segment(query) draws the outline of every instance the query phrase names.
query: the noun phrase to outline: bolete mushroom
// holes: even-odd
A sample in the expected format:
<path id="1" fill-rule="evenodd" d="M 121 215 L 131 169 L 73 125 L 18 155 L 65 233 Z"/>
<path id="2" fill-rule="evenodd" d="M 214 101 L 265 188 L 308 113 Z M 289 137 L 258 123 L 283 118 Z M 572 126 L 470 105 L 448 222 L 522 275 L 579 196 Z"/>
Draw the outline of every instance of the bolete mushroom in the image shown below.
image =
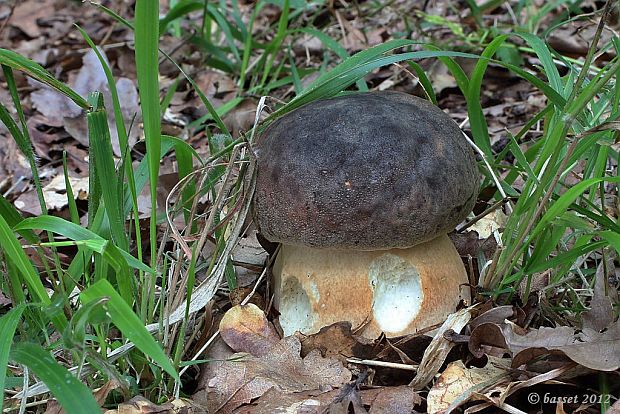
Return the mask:
<path id="1" fill-rule="evenodd" d="M 376 338 L 382 331 L 389 337 L 405 335 L 441 322 L 455 310 L 460 300 L 469 298 L 468 281 L 462 261 L 447 234 L 472 211 L 478 192 L 479 176 L 474 155 L 459 128 L 444 112 L 425 100 L 399 92 L 371 92 L 353 94 L 310 103 L 276 120 L 258 137 L 254 150 L 257 161 L 257 178 L 254 205 L 254 216 L 258 229 L 267 240 L 283 244 L 274 264 L 275 304 L 280 313 L 280 323 L 286 336 L 298 331 L 308 335 L 338 321 L 350 321 L 365 337 Z"/>

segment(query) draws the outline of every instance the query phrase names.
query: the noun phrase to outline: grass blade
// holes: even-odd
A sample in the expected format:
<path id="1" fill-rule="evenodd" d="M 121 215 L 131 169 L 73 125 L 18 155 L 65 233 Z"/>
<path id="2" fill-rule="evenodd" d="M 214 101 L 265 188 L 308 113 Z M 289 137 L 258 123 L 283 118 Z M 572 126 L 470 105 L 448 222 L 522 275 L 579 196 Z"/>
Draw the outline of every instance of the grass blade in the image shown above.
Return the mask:
<path id="1" fill-rule="evenodd" d="M 106 307 L 114 323 L 127 338 L 135 344 L 135 346 L 148 356 L 170 375 L 174 378 L 178 380 L 179 378 L 170 361 L 161 348 L 144 326 L 139 318 L 115 290 L 110 283 L 105 280 L 101 280 L 90 287 L 81 293 L 80 297 L 84 303 L 88 303 L 92 301 L 97 301 L 105 297 L 109 298 Z"/>
<path id="2" fill-rule="evenodd" d="M 101 410 L 89 389 L 66 369 L 62 366 L 46 351 L 37 344 L 29 343 L 19 343 L 14 345 L 9 356 L 12 360 L 29 368 L 44 382 L 63 408 L 69 414 L 99 413 Z"/>
<path id="3" fill-rule="evenodd" d="M 520 37 L 526 42 L 527 42 L 534 51 L 542 63 L 546 75 L 553 89 L 557 92 L 561 92 L 563 89 L 561 78 L 556 65 L 553 59 L 553 57 L 547 45 L 538 37 L 532 34 L 523 32 L 513 33 L 511 35 Z"/>
<path id="4" fill-rule="evenodd" d="M 289 4 L 289 0 L 284 0 L 278 24 L 278 28 L 274 38 L 265 52 L 268 56 L 266 64 L 263 71 L 263 75 L 260 83 L 261 87 L 265 84 L 269 75 L 272 74 L 272 70 L 273 64 L 283 41 L 287 33 L 287 29 L 289 22 L 289 13 L 290 9 Z M 277 74 L 273 76 L 277 78 Z"/>
<path id="5" fill-rule="evenodd" d="M 376 68 L 411 59 L 419 59 L 435 57 L 450 57 L 479 58 L 476 55 L 458 52 L 436 51 L 426 51 L 410 52 L 386 56 L 382 56 L 384 52 L 411 43 L 410 41 L 403 42 L 387 42 L 384 46 L 389 43 L 391 47 L 381 47 L 377 46 L 358 53 L 332 70 L 318 78 L 306 91 L 272 113 L 269 119 L 273 120 L 293 110 L 314 100 L 326 98 L 334 96 Z"/>
<path id="6" fill-rule="evenodd" d="M 134 215 L 136 222 L 136 234 L 138 246 L 141 244 L 139 239 L 140 233 L 137 229 L 139 228 L 138 219 L 137 195 L 135 185 L 135 180 L 131 163 L 127 161 L 129 150 L 129 144 L 127 132 L 125 125 L 115 81 L 111 69 L 103 56 L 87 33 L 81 27 L 76 26 L 88 44 L 97 56 L 104 71 L 107 81 L 111 96 L 115 119 L 116 130 L 117 130 L 121 152 L 121 159 L 123 160 L 125 168 L 124 170 L 128 183 L 131 196 Z"/>
<path id="7" fill-rule="evenodd" d="M 112 148 L 109 127 L 107 121 L 107 113 L 103 104 L 103 97 L 101 93 L 95 92 L 89 98 L 94 109 L 87 115 L 90 144 L 92 150 L 96 167 L 96 178 L 101 185 L 102 195 L 105 205 L 106 212 L 108 216 L 113 239 L 120 248 L 127 251 L 129 247 L 125 228 L 119 191 L 118 175 L 115 168 Z"/>
<path id="8" fill-rule="evenodd" d="M 63 151 L 63 170 L 67 199 L 71 220 L 74 224 L 79 224 L 80 220 L 76 202 L 73 190 L 70 182 L 67 164 L 67 155 L 66 151 Z"/>
<path id="9" fill-rule="evenodd" d="M 9 131 L 16 143 L 18 147 L 28 162 L 32 174 L 36 192 L 41 210 L 43 214 L 47 214 L 47 206 L 43 194 L 35 156 L 30 138 L 27 134 L 27 128 L 23 130 L 19 128 L 17 124 L 13 119 L 4 105 L 0 103 L 0 121 L 2 121 Z M 5 74 L 8 77 L 12 77 L 12 73 L 5 70 Z M 19 105 L 19 101 L 17 101 L 18 112 L 21 111 L 21 105 Z"/>
<path id="10" fill-rule="evenodd" d="M 0 195 L 0 216 L 4 218 L 9 227 L 13 227 L 24 219 L 16 208 L 10 203 L 6 199 L 1 193 Z M 20 235 L 27 241 L 32 244 L 39 243 L 39 237 L 33 232 L 29 230 L 23 230 L 19 231 Z"/>
<path id="11" fill-rule="evenodd" d="M 465 95 L 467 101 L 469 120 L 471 131 L 474 141 L 479 148 L 484 152 L 486 156 L 492 159 L 493 155 L 491 147 L 487 124 L 482 110 L 481 101 L 481 88 L 484 75 L 489 62 L 487 58 L 491 58 L 506 39 L 508 37 L 504 35 L 495 38 L 485 49 L 482 54 L 483 59 L 478 60 L 470 78 L 468 90 Z"/>
<path id="12" fill-rule="evenodd" d="M 600 234 L 598 235 L 610 244 L 609 245 L 613 246 L 616 251 L 620 254 L 620 234 L 617 233 L 613 231 L 606 231 L 598 233 Z"/>
<path id="13" fill-rule="evenodd" d="M 50 73 L 38 64 L 12 51 L 0 48 L 0 64 L 10 67 L 13 69 L 22 71 L 31 77 L 51 87 L 66 96 L 83 109 L 88 110 L 90 107 L 87 101 L 65 84 L 59 81 Z"/>
<path id="14" fill-rule="evenodd" d="M 311 28 L 302 28 L 293 31 L 290 33 L 297 33 L 295 32 L 304 33 L 313 36 L 320 40 L 323 45 L 334 52 L 337 56 L 343 60 L 347 59 L 350 57 L 346 49 L 337 41 L 333 39 L 324 33 L 318 30 Z M 361 91 L 368 91 L 368 87 L 366 83 L 362 78 L 357 83 L 358 89 Z"/>
<path id="15" fill-rule="evenodd" d="M 409 67 L 415 72 L 421 85 L 429 100 L 435 105 L 437 105 L 437 101 L 436 96 L 434 92 L 432 84 L 430 80 L 427 76 L 425 72 L 420 65 L 415 62 L 408 62 Z"/>
<path id="16" fill-rule="evenodd" d="M 155 269 L 157 238 L 156 226 L 157 192 L 161 144 L 161 115 L 159 102 L 158 61 L 158 43 L 159 33 L 157 29 L 159 25 L 159 0 L 137 0 L 135 8 L 135 56 L 141 109 L 142 111 L 147 153 L 151 202 L 150 233 L 150 244 L 151 266 Z M 153 309 L 155 280 L 153 276 L 149 288 L 150 292 L 149 299 L 149 315 Z"/>
<path id="17" fill-rule="evenodd" d="M 12 230 L 8 225 L 4 218 L 0 216 L 0 247 L 5 251 L 5 257 L 15 265 L 22 275 L 33 299 L 48 306 L 51 302 L 36 270 L 26 255 L 21 245 L 15 236 Z"/>
<path id="18" fill-rule="evenodd" d="M 230 134 L 219 114 L 192 78 L 179 66 L 177 62 L 164 52 L 159 50 L 179 71 L 188 81 L 192 86 L 205 106 L 220 130 L 229 136 Z M 136 40 L 137 42 L 138 33 L 132 24 L 107 7 L 97 4 L 95 5 L 114 19 L 132 30 L 136 31 Z M 155 36 L 156 39 L 158 35 L 149 29 L 149 24 L 152 24 L 153 15 L 153 11 L 147 13 L 149 17 L 142 16 L 142 7 L 140 10 L 140 20 L 138 17 L 138 8 L 136 8 L 136 22 L 144 20 L 147 27 L 141 31 L 149 32 L 144 35 L 145 42 L 149 36 Z M 148 73 L 149 69 L 147 65 L 138 64 L 138 49 L 136 49 L 136 67 L 140 66 Z M 141 106 L 143 101 L 142 92 L 142 87 L 140 87 L 140 77 L 145 75 L 139 75 L 142 71 L 138 69 L 138 85 L 140 90 Z M 142 3 L 148 3 L 145 7 L 159 8 L 154 1 L 150 2 L 143 0 Z M 142 52 L 142 39 L 143 35 L 141 32 L 140 37 L 140 54 L 147 52 Z M 145 128 L 145 136 L 146 134 L 146 120 L 144 112 L 144 108 L 142 108 Z M 153 80 L 147 81 L 146 79 L 141 82 L 148 83 L 153 83 Z M 157 62 L 156 55 L 154 60 L 150 58 L 149 62 Z M 153 67 L 155 75 L 157 75 L 157 68 Z M 158 94 L 158 86 L 153 90 Z M 154 76 L 155 83 L 158 77 Z M 158 122 L 159 131 L 161 129 Z M 148 140 L 147 142 L 147 152 L 148 150 Z M 141 1 L 136 4 L 140 5 Z M 152 92 L 147 93 L 152 95 Z"/>
<path id="19" fill-rule="evenodd" d="M 3 406 L 5 381 L 6 375 L 6 367 L 8 366 L 9 352 L 14 335 L 19 321 L 26 306 L 22 304 L 12 309 L 0 318 L 0 397 L 0 412 L 2 412 Z"/>
<path id="20" fill-rule="evenodd" d="M 49 216 L 39 216 L 25 219 L 15 226 L 15 231 L 40 229 L 56 233 L 77 242 L 81 241 L 90 242 L 85 244 L 89 248 L 99 253 L 114 263 L 122 262 L 134 268 L 153 274 L 154 270 L 136 259 L 124 250 L 119 248 L 109 241 L 90 230 L 68 221 L 59 217 Z M 73 244 L 70 242 L 56 242 L 52 243 L 45 243 L 45 245 L 68 245 Z"/>

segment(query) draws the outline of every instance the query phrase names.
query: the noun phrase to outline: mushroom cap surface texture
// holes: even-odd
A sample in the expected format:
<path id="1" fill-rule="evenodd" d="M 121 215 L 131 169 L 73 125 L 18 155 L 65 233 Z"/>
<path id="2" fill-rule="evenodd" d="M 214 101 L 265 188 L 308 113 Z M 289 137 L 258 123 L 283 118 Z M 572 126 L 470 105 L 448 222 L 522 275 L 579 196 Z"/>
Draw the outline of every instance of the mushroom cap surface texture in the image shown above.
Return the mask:
<path id="1" fill-rule="evenodd" d="M 443 111 L 425 100 L 399 92 L 368 92 L 315 101 L 277 119 L 258 137 L 254 150 L 257 161 L 257 175 L 254 214 L 259 230 L 267 240 L 286 244 L 327 248 L 370 250 L 410 247 L 451 231 L 472 209 L 478 193 L 479 175 L 474 155 L 459 128 Z"/>

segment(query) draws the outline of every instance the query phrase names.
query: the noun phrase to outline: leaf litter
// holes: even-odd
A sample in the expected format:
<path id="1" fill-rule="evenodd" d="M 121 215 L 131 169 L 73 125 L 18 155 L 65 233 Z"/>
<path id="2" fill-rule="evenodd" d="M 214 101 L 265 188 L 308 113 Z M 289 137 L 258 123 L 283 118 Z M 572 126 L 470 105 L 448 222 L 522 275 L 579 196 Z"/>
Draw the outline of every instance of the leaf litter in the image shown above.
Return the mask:
<path id="1" fill-rule="evenodd" d="M 282 393 L 291 393 L 315 390 L 329 390 L 343 385 L 351 379 L 351 372 L 347 369 L 336 359 L 322 357 L 319 351 L 312 352 L 302 359 L 300 355 L 301 345 L 297 337 L 289 337 L 283 339 L 274 346 L 262 357 L 258 357 L 248 354 L 235 354 L 231 357 L 238 359 L 225 362 L 215 377 L 209 380 L 206 398 L 209 411 L 226 413 L 232 412 L 241 405 L 246 404 L 262 395 L 270 389 L 275 388 Z"/>
<path id="2" fill-rule="evenodd" d="M 86 121 L 81 109 L 67 97 L 35 81 L 30 81 L 39 88 L 31 93 L 32 106 L 43 114 L 51 122 L 58 125 L 62 125 L 69 134 L 84 146 L 89 145 Z M 83 56 L 82 66 L 68 83 L 80 96 L 86 96 L 92 91 L 96 90 L 103 93 L 106 107 L 108 111 L 108 124 L 110 131 L 113 150 L 116 156 L 121 156 L 121 151 L 118 133 L 116 127 L 111 94 L 104 71 L 94 51 L 90 50 Z M 116 87 L 119 97 L 119 101 L 122 102 L 121 111 L 126 128 L 129 132 L 129 145 L 133 146 L 139 137 L 140 133 L 137 126 L 141 119 L 136 86 L 132 80 L 124 77 L 116 78 Z M 104 50 L 100 50 L 108 65 Z M 128 128 L 134 122 L 134 128 Z"/>
<path id="3" fill-rule="evenodd" d="M 500 300 L 457 311 L 444 324 L 412 338 L 369 341 L 356 336 L 347 323 L 334 324 L 313 335 L 279 338 L 276 313 L 267 304 L 236 306 L 226 311 L 219 326 L 219 338 L 203 357 L 214 359 L 202 369 L 199 387 L 191 401 L 178 399 L 159 406 L 137 396 L 108 413 L 177 412 L 214 412 L 261 413 L 291 412 L 372 413 L 450 412 L 465 407 L 471 412 L 495 406 L 513 412 L 534 412 L 541 408 L 525 401 L 524 392 L 591 390 L 591 380 L 603 372 L 616 377 L 620 364 L 620 326 L 614 306 L 618 296 L 608 281 L 617 269 L 613 260 L 597 268 L 591 299 L 581 316 L 581 323 L 570 326 L 555 324 L 537 307 L 529 307 L 530 299 L 549 287 L 549 274 L 540 273 L 543 281 L 530 298 L 509 306 Z M 92 51 L 76 53 L 76 48 L 63 42 L 69 30 L 60 18 L 50 16 L 63 13 L 75 20 L 85 12 L 90 31 L 103 37 L 112 23 L 94 19 L 88 8 L 66 7 L 59 2 L 26 0 L 13 9 L 8 36 L 15 49 L 52 68 L 83 95 L 95 89 L 103 90 L 110 110 L 109 92 L 101 68 Z M 80 161 L 71 164 L 70 181 L 79 200 L 87 197 L 86 131 L 81 113 L 73 104 L 43 86 L 17 79 L 28 92 L 34 116 L 28 120 L 36 151 L 48 169 L 43 175 L 46 199 L 54 210 L 66 209 L 66 195 L 62 194 L 64 179 L 60 169 L 54 166 L 60 146 Z M 493 143 L 501 149 L 507 133 L 516 133 L 530 116 L 546 104 L 543 96 L 525 83 L 509 79 L 496 68 L 491 68 L 482 100 Z M 334 2 L 334 25 L 325 30 L 351 53 L 382 41 L 398 30 L 406 3 L 397 0 L 372 17 L 364 17 L 355 10 Z M 139 114 L 131 52 L 126 46 L 105 49 L 115 73 L 123 107 L 124 123 L 132 125 L 131 146 L 140 137 Z M 8 144 L 0 148 L 0 187 L 14 193 L 22 192 L 15 205 L 25 210 L 38 204 L 32 190 L 22 186 L 31 177 L 18 152 Z M 476 262 L 496 249 L 492 233 L 503 231 L 504 218 L 501 209 L 485 217 L 467 233 L 452 235 L 464 241 L 456 244 L 462 256 Z M 435 87 L 441 107 L 448 108 L 454 119 L 464 120 L 467 112 L 463 97 L 455 91 L 456 83 L 444 66 L 430 60 L 421 62 Z M 218 71 L 199 71 L 195 79 L 216 107 L 227 102 L 239 93 L 233 79 Z M 419 92 L 419 84 L 400 69 L 384 68 L 367 77 L 371 87 Z M 175 92 L 170 110 L 187 124 L 206 114 L 189 88 Z M 556 48 L 579 56 L 584 54 L 584 30 L 569 27 L 549 39 Z M 248 130 L 254 121 L 255 102 L 248 98 L 224 119 L 235 135 Z M 309 66 L 320 66 L 324 47 L 309 40 L 292 49 Z M 453 12 L 440 2 L 431 2 L 426 13 L 445 16 Z M 450 28 L 427 25 L 416 36 L 449 34 Z M 557 413 L 567 410 L 596 411 L 597 406 L 557 404 Z M 200 153 L 207 147 L 205 136 L 197 133 L 188 139 Z M 130 38 L 125 30 L 111 32 L 112 39 L 121 43 Z M 609 412 L 620 412 L 620 402 L 613 400 Z M 117 138 L 113 138 L 115 154 L 120 154 Z M 163 171 L 174 172 L 169 162 Z M 115 135 L 115 125 L 110 117 L 111 129 Z M 3 141 L 10 142 L 2 128 Z M 0 95 L 4 104 L 11 98 Z M 252 265 L 263 263 L 264 255 Z M 527 57 L 531 66 L 539 63 Z M 502 8 L 495 15 L 501 20 Z M 617 384 L 611 388 L 618 395 Z"/>

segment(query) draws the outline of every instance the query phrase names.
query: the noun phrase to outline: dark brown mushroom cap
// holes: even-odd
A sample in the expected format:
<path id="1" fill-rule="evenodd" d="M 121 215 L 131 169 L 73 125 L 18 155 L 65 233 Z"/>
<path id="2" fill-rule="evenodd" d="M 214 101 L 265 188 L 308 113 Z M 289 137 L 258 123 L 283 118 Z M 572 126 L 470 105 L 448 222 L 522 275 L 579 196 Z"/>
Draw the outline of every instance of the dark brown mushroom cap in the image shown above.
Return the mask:
<path id="1" fill-rule="evenodd" d="M 260 232 L 268 240 L 287 244 L 329 248 L 368 250 L 409 247 L 449 232 L 466 217 L 473 207 L 478 193 L 479 176 L 474 154 L 456 124 L 441 110 L 425 100 L 399 92 L 373 92 L 349 95 L 311 103 L 286 115 L 272 123 L 258 138 L 254 150 L 257 160 L 257 177 L 254 204 L 254 216 Z"/>

